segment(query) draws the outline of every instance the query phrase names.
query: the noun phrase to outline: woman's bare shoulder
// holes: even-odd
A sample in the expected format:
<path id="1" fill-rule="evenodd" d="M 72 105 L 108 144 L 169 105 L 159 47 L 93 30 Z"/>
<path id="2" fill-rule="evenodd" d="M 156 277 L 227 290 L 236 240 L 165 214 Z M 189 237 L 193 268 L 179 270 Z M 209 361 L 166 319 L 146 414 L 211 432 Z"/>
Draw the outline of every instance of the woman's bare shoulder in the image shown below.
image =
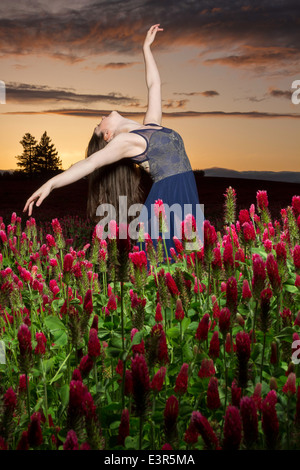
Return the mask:
<path id="1" fill-rule="evenodd" d="M 135 133 L 130 131 L 131 132 L 123 132 L 114 137 L 108 144 L 104 149 L 109 153 L 118 153 L 120 158 L 129 158 L 133 156 L 144 152 L 146 148 L 146 143 L 144 139 L 139 135 Z"/>

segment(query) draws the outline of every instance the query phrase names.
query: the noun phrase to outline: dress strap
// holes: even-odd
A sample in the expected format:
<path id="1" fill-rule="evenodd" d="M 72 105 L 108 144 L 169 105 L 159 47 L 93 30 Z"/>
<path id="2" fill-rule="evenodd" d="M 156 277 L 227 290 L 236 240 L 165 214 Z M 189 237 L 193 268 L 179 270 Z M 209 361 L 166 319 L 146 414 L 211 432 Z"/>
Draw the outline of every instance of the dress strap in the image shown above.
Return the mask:
<path id="1" fill-rule="evenodd" d="M 142 130 L 132 130 L 134 131 L 130 131 L 130 133 L 134 133 L 144 138 L 146 142 L 146 149 L 141 153 L 130 158 L 133 159 L 131 160 L 137 159 L 136 162 L 139 163 L 140 163 L 147 160 L 147 153 L 149 145 L 149 141 L 147 137 L 148 136 L 145 136 L 143 132 L 141 134 L 140 131 Z"/>

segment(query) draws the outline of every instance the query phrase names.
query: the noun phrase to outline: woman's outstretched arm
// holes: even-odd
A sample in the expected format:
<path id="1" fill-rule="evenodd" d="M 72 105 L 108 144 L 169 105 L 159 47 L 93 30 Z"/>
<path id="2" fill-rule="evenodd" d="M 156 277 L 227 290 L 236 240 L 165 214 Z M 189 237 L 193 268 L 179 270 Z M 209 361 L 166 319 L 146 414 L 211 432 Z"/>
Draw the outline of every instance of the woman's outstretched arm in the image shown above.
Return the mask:
<path id="1" fill-rule="evenodd" d="M 159 72 L 150 47 L 153 42 L 158 31 L 163 31 L 159 24 L 156 24 L 151 27 L 147 33 L 146 37 L 144 42 L 143 49 L 145 64 L 146 82 L 148 90 L 148 105 L 144 120 L 144 124 L 152 123 L 161 125 L 162 114 L 161 103 L 161 84 Z"/>
<path id="2" fill-rule="evenodd" d="M 28 210 L 28 215 L 31 216 L 35 200 L 38 207 L 42 202 L 50 193 L 54 189 L 68 185 L 86 176 L 101 167 L 115 162 L 123 158 L 130 157 L 143 151 L 143 144 L 137 135 L 130 133 L 123 133 L 118 135 L 107 145 L 102 149 L 89 156 L 88 158 L 81 160 L 73 165 L 68 169 L 50 179 L 36 191 L 32 195 L 26 202 L 23 211 L 24 212 Z"/>

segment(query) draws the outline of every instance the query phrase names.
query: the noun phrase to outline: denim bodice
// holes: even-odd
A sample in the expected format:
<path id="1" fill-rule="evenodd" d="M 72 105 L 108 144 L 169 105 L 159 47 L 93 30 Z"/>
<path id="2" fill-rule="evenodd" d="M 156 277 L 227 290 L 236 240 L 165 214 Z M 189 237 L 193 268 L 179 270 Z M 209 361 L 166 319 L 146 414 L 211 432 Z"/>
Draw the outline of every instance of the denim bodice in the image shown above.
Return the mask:
<path id="1" fill-rule="evenodd" d="M 138 164 L 148 161 L 151 176 L 154 182 L 159 181 L 167 177 L 190 171 L 192 171 L 191 165 L 186 153 L 183 141 L 180 135 L 176 131 L 163 127 L 157 129 L 147 128 L 130 131 L 141 136 L 145 139 L 147 144 L 146 149 L 142 154 L 130 158 Z"/>

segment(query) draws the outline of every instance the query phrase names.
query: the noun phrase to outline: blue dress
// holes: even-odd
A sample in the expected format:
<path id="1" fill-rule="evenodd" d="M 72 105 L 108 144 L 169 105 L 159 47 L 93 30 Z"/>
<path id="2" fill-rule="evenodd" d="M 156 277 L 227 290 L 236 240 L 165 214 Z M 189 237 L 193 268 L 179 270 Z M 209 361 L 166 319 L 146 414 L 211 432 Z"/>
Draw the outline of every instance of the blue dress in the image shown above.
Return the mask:
<path id="1" fill-rule="evenodd" d="M 159 229 L 158 220 L 155 214 L 154 203 L 159 199 L 163 201 L 166 215 L 166 223 L 168 231 L 163 234 L 165 239 L 168 252 L 174 246 L 173 235 L 182 240 L 182 222 L 188 214 L 192 214 L 196 220 L 199 239 L 203 243 L 202 231 L 204 218 L 203 209 L 200 205 L 195 178 L 181 136 L 173 130 L 153 124 L 147 125 L 158 128 L 147 128 L 130 131 L 143 137 L 147 144 L 144 153 L 130 158 L 135 162 L 140 164 L 148 161 L 149 165 L 150 174 L 153 180 L 153 184 L 142 210 L 139 219 L 144 225 L 144 231 L 150 235 L 154 243 L 160 234 Z"/>

